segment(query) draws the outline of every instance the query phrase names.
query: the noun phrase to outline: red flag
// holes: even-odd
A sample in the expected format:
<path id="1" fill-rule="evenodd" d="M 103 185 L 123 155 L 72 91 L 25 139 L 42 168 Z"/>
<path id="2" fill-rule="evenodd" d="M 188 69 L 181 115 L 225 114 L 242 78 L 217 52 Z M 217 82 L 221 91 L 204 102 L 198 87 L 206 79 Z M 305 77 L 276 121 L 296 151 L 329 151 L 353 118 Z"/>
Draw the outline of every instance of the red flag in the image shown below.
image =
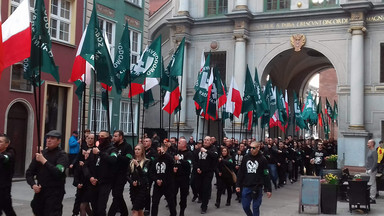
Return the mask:
<path id="1" fill-rule="evenodd" d="M 1 75 L 4 68 L 4 53 L 3 49 L 2 34 L 2 26 L 1 15 L 1 11 L 0 14 L 0 77 L 1 79 Z"/>
<path id="2" fill-rule="evenodd" d="M 3 63 L 3 67 L 5 68 L 25 59 L 30 57 L 31 49 L 31 30 L 29 5 L 29 1 L 25 0 L 26 1 L 21 2 L 17 8 L 8 18 L 2 25 L 2 38 L 4 54 Z"/>

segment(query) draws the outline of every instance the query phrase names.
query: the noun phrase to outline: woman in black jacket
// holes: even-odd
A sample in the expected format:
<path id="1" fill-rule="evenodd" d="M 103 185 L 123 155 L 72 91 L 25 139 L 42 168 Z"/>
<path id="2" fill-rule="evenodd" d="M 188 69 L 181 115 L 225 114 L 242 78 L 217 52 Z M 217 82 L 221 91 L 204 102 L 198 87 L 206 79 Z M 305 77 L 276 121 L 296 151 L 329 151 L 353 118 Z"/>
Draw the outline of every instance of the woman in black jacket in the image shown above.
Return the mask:
<path id="1" fill-rule="evenodd" d="M 146 195 L 150 189 L 149 186 L 149 160 L 145 156 L 145 150 L 143 144 L 137 144 L 134 149 L 134 155 L 135 153 L 134 159 L 131 160 L 127 175 L 127 179 L 130 184 L 130 197 L 133 205 L 132 210 L 132 216 L 143 216 L 144 212 L 143 210 L 147 202 L 149 202 Z"/>
<path id="2" fill-rule="evenodd" d="M 228 153 L 228 148 L 226 147 L 222 147 L 221 155 L 218 160 L 218 165 L 216 170 L 217 182 L 217 197 L 215 205 L 218 209 L 220 207 L 221 197 L 225 190 L 227 190 L 227 199 L 226 206 L 230 206 L 232 194 L 232 187 L 235 182 L 234 181 L 232 177 L 232 173 L 234 169 L 234 164 L 232 158 Z"/>

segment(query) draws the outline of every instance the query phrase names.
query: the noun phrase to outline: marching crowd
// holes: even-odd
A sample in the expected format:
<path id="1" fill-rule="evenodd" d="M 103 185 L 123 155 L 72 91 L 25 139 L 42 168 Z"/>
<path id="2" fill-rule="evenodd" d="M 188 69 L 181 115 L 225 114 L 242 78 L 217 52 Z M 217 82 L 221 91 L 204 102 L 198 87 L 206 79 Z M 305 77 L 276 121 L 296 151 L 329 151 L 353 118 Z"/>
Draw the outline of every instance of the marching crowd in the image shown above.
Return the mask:
<path id="1" fill-rule="evenodd" d="M 232 195 L 235 194 L 235 201 L 241 203 L 246 215 L 258 215 L 264 191 L 270 199 L 273 185 L 276 190 L 287 184 L 296 182 L 301 174 L 322 176 L 326 156 L 336 154 L 337 144 L 332 140 L 298 139 L 289 135 L 286 139 L 268 138 L 260 142 L 253 139 L 244 139 L 240 141 L 225 137 L 220 142 L 214 137 L 207 136 L 202 140 L 195 141 L 192 136 L 188 140 L 184 137 L 173 137 L 162 140 L 155 134 L 152 138 L 144 137 L 133 147 L 125 141 L 123 132 L 119 130 L 110 135 L 108 131 L 99 131 L 97 143 L 93 134 L 86 130 L 85 140 L 76 140 L 79 149 L 78 154 L 70 157 L 59 147 L 61 142 L 61 132 L 53 130 L 46 134 L 46 148 L 37 153 L 26 172 L 27 182 L 35 193 L 31 205 L 34 216 L 62 215 L 62 203 L 65 192 L 65 170 L 67 166 L 74 177 L 73 184 L 77 189 L 72 215 L 114 215 L 118 212 L 122 215 L 128 215 L 127 198 L 123 196 L 125 184 L 129 183 L 129 192 L 132 205 L 132 215 L 158 215 L 160 199 L 164 196 L 171 216 L 183 216 L 187 205 L 187 198 L 191 191 L 191 201 L 201 203 L 201 215 L 207 212 L 212 190 L 212 179 L 216 178 L 215 184 L 217 196 L 214 204 L 217 209 L 222 206 L 221 197 L 226 194 L 225 205 L 229 207 L 232 203 Z M 14 160 L 14 154 L 8 137 L 4 134 L 0 134 L 0 216 L 2 211 L 7 215 L 16 215 L 12 208 L 12 202 L 10 194 Z M 107 210 L 107 203 L 111 193 L 113 198 L 112 203 Z M 78 132 L 74 132 L 75 138 Z"/>

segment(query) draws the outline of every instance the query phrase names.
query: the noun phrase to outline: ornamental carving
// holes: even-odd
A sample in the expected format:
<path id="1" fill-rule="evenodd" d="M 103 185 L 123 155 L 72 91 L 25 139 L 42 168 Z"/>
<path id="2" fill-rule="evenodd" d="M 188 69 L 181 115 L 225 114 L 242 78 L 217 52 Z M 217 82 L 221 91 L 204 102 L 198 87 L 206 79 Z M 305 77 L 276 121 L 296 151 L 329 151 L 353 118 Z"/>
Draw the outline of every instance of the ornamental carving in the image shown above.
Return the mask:
<path id="1" fill-rule="evenodd" d="M 306 41 L 306 38 L 304 34 L 294 34 L 296 35 L 292 35 L 290 39 L 291 45 L 293 46 L 295 51 L 297 52 L 301 51 L 301 48 L 305 45 Z"/>

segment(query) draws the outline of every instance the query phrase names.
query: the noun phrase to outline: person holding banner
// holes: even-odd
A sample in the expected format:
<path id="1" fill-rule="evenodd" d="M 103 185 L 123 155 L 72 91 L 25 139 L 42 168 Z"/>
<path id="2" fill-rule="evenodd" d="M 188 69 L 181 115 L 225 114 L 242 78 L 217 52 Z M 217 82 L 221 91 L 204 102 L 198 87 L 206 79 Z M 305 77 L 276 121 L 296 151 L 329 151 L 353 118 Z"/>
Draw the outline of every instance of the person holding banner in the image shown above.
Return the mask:
<path id="1" fill-rule="evenodd" d="M 243 187 L 242 196 L 242 206 L 247 216 L 259 216 L 260 214 L 259 208 L 262 202 L 262 190 L 267 193 L 267 197 L 269 198 L 272 196 L 271 187 L 271 183 L 269 175 L 268 166 L 268 162 L 264 156 L 260 152 L 260 142 L 252 142 L 250 146 L 250 153 L 245 156 L 243 160 L 237 176 L 236 189 L 237 192 L 240 192 L 240 188 Z M 251 202 L 253 202 L 253 212 L 250 208 Z"/>

